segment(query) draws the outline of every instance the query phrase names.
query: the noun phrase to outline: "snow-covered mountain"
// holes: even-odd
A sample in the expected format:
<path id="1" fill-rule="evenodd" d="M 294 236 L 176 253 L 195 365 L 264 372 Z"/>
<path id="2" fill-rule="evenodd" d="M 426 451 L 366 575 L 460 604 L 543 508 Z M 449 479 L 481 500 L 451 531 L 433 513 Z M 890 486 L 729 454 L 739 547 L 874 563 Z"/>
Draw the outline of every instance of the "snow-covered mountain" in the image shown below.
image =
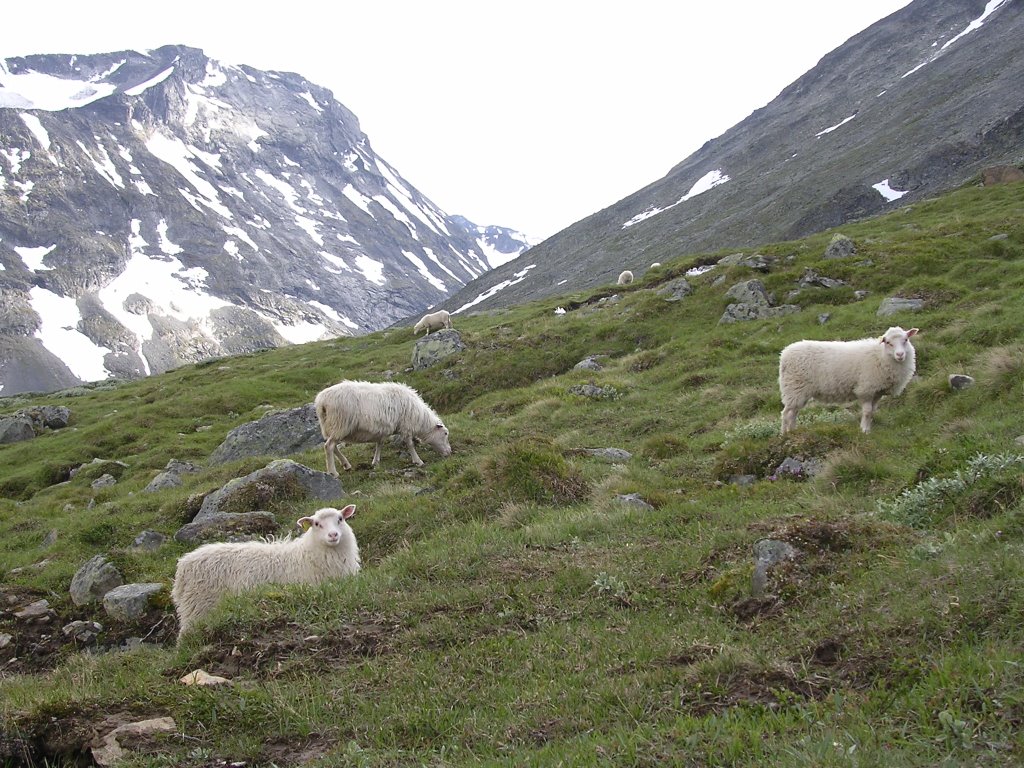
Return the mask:
<path id="1" fill-rule="evenodd" d="M 0 395 L 55 388 L 112 377 L 135 378 L 211 357 L 380 329 L 437 304 L 480 275 L 517 257 L 529 244 L 526 237 L 505 227 L 483 227 L 442 211 L 373 151 L 355 116 L 324 89 L 293 73 L 263 71 L 216 62 L 195 49 L 170 45 L 155 51 L 92 55 L 41 55 L 0 61 Z"/>
<path id="2" fill-rule="evenodd" d="M 600 285 L 612 285 L 623 268 L 640 276 L 652 265 L 692 253 L 749 248 L 765 243 L 793 239 L 916 202 L 970 181 L 989 165 L 1024 165 L 1024 0 L 916 0 L 845 42 L 785 89 L 774 100 L 686 158 L 657 181 L 545 240 L 517 261 L 486 273 L 444 302 L 449 311 L 485 310 Z M 736 59 L 742 52 L 723 49 L 723 58 Z"/>

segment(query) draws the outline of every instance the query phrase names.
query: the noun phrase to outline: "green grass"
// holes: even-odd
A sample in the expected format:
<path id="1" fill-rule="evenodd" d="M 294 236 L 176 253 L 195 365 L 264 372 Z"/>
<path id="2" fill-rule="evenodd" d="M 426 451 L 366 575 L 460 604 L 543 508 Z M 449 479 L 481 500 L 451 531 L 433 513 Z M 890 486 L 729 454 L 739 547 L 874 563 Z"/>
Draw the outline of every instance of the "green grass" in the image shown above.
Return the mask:
<path id="1" fill-rule="evenodd" d="M 441 413 L 450 429 L 454 454 L 445 460 L 424 448 L 425 468 L 412 474 L 391 449 L 376 472 L 367 469 L 372 445 L 350 447 L 355 471 L 342 476 L 365 566 L 358 578 L 310 587 L 269 586 L 225 601 L 187 642 L 92 656 L 65 646 L 27 667 L 0 666 L 0 752 L 20 738 L 35 765 L 69 763 L 109 714 L 126 719 L 172 716 L 179 734 L 146 740 L 124 766 L 211 766 L 237 759 L 260 765 L 1012 766 L 1024 763 L 1024 485 L 1024 422 L 1024 185 L 968 189 L 842 229 L 859 247 L 850 260 L 823 260 L 832 232 L 757 249 L 775 261 L 767 276 L 737 266 L 717 285 L 718 269 L 692 279 L 694 295 L 670 304 L 653 291 L 713 254 L 682 254 L 632 286 L 579 293 L 455 321 L 468 350 L 433 369 L 398 374 Z M 131 581 L 169 581 L 185 545 L 173 542 L 150 554 L 129 549 L 134 536 L 146 528 L 170 535 L 195 514 L 201 495 L 280 456 L 203 468 L 177 488 L 147 495 L 141 489 L 173 458 L 202 464 L 229 430 L 275 408 L 296 407 L 341 378 L 377 380 L 408 367 L 414 336 L 403 329 L 214 361 L 131 383 L 0 401 L 0 414 L 33 404 L 66 404 L 73 413 L 69 428 L 0 449 L 0 592 L 18 604 L 45 596 L 58 615 L 50 634 L 72 619 L 93 618 L 118 631 L 101 609 L 73 607 L 67 589 L 75 569 L 95 554 L 106 554 Z M 891 323 L 917 327 L 918 377 L 897 400 L 884 399 L 870 435 L 860 434 L 854 409 L 812 407 L 801 413 L 797 431 L 779 437 L 778 352 L 800 338 L 852 338 L 880 334 Z M 775 320 L 719 326 L 728 287 L 756 276 L 783 301 L 807 267 L 849 283 L 850 289 L 803 291 L 802 312 Z M 761 538 L 782 538 L 800 550 L 799 558 L 772 571 L 763 597 L 751 596 L 752 545 Z M 283 487 L 258 500 L 287 526 L 316 507 Z M 814 479 L 768 478 L 787 455 L 822 462 Z M 874 314 L 882 298 L 894 295 L 924 298 L 924 311 L 883 319 Z M 196 690 L 176 681 L 197 667 L 232 679 L 231 687 Z M 123 462 L 116 485 L 95 491 L 89 484 L 111 466 L 69 471 L 96 458 Z M 579 451 L 596 447 L 626 448 L 633 458 L 615 465 Z M 615 389 L 615 397 L 592 400 L 569 391 L 586 382 Z M 949 373 L 970 373 L 976 386 L 954 394 L 946 382 Z M 0 631 L 17 637 L 26 630 L 9 612 L 0 614 Z M 602 372 L 574 371 L 576 361 L 604 354 Z M 321 470 L 321 450 L 290 457 Z M 730 476 L 750 473 L 760 480 L 747 488 L 730 483 Z M 650 510 L 619 501 L 639 493 Z"/>

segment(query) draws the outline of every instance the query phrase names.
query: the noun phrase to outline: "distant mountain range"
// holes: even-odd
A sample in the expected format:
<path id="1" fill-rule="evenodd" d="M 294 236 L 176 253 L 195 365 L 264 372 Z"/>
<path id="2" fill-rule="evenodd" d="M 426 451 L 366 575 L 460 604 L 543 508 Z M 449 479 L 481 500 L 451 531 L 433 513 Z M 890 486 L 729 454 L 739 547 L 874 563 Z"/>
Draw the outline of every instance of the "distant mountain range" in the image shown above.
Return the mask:
<path id="1" fill-rule="evenodd" d="M 547 239 L 515 261 L 482 275 L 443 303 L 451 311 L 478 311 L 611 283 L 624 268 L 640 276 L 650 265 L 690 253 L 740 249 L 799 237 L 919 201 L 969 181 L 988 165 L 1024 163 L 1024 4 L 1021 0 L 917 0 L 845 42 L 765 106 L 678 164 L 663 178 Z M 734 60 L 743 53 L 723 47 L 722 56 Z"/>
<path id="2" fill-rule="evenodd" d="M 42 55 L 0 60 L 0 395 L 49 390 L 110 377 L 133 378 L 216 356 L 379 329 L 439 303 L 477 277 L 519 255 L 530 244 L 524 235 L 501 226 L 482 226 L 442 211 L 373 151 L 355 116 L 328 91 L 295 74 L 226 65 L 188 47 L 169 46 L 145 53 L 130 51 L 98 55 Z"/>

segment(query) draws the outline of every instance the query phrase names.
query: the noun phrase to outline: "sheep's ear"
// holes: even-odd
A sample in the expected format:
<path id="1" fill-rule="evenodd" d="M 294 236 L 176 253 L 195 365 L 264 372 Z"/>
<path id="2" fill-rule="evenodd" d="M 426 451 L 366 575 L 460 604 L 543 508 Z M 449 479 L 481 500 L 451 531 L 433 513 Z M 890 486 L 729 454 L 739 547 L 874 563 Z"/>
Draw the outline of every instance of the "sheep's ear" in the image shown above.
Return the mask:
<path id="1" fill-rule="evenodd" d="M 304 530 L 308 530 L 312 525 L 314 521 L 312 517 L 306 516 L 298 519 L 296 525 L 300 526 Z"/>
<path id="2" fill-rule="evenodd" d="M 445 428 L 444 424 L 440 423 L 439 423 L 435 425 L 435 429 L 445 429 Z"/>
<path id="3" fill-rule="evenodd" d="M 350 504 L 345 507 L 341 512 L 342 518 L 346 520 L 350 518 L 355 515 L 356 508 L 354 504 Z"/>
<path id="4" fill-rule="evenodd" d="M 907 331 L 907 336 L 909 337 L 917 335 L 919 333 L 919 329 L 917 328 L 912 328 Z"/>

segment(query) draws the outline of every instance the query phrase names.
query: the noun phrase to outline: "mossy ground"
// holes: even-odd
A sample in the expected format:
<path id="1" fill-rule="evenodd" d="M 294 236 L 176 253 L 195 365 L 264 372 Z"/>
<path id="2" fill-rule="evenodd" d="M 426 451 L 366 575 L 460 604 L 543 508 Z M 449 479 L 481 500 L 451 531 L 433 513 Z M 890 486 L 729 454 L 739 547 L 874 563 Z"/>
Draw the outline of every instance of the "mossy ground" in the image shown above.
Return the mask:
<path id="1" fill-rule="evenodd" d="M 381 469 L 369 470 L 372 445 L 352 447 L 353 472 L 342 475 L 365 565 L 358 578 L 306 588 L 272 586 L 226 601 L 199 633 L 176 649 L 169 641 L 133 652 L 90 655 L 62 647 L 33 667 L 0 668 L 1 741 L 25 745 L 26 760 L 75 754 L 106 715 L 175 718 L 179 734 L 150 739 L 125 765 L 356 765 L 1009 766 L 1024 763 L 1024 531 L 1020 472 L 998 467 L 926 507 L 882 514 L 904 492 L 964 470 L 975 457 L 1022 454 L 1024 379 L 1024 185 L 966 189 L 843 229 L 859 252 L 840 262 L 821 258 L 832 232 L 758 249 L 775 262 L 767 276 L 737 266 L 693 277 L 694 295 L 669 303 L 649 289 L 721 254 L 682 255 L 630 286 L 569 295 L 496 313 L 454 319 L 468 350 L 434 369 L 398 374 L 441 413 L 451 431 L 454 455 L 442 460 L 425 447 L 423 471 L 411 474 L 396 451 L 385 449 Z M 147 495 L 140 491 L 171 458 L 202 463 L 229 430 L 274 408 L 296 407 L 341 378 L 377 379 L 407 368 L 415 337 L 402 329 L 226 359 L 71 397 L 20 397 L 0 401 L 4 413 L 31 404 L 67 404 L 74 414 L 69 428 L 0 450 L 0 590 L 20 600 L 45 595 L 61 620 L 102 615 L 71 607 L 67 587 L 77 567 L 96 553 L 106 553 L 131 581 L 168 581 L 185 546 L 173 542 L 150 554 L 128 548 L 144 528 L 171 534 L 195 512 L 195 496 L 264 465 L 274 456 L 203 469 L 178 488 Z M 900 398 L 883 401 L 871 434 L 862 435 L 850 408 L 809 408 L 792 434 L 778 437 L 777 353 L 799 338 L 852 338 L 881 334 L 889 324 L 917 325 L 918 377 Z M 800 313 L 772 320 L 718 326 L 730 285 L 756 275 L 783 298 L 808 267 L 871 294 L 857 302 L 851 291 L 805 293 Z M 786 539 L 802 554 L 772 573 L 764 596 L 751 596 L 752 544 L 763 537 Z M 125 462 L 116 485 L 94 491 L 86 471 L 68 479 L 70 469 L 98 457 Z M 821 460 L 822 472 L 807 481 L 766 479 L 787 454 Z M 187 689 L 177 678 L 198 667 L 232 678 L 231 688 Z M 924 297 L 924 311 L 888 318 L 875 316 L 882 297 Z M 617 446 L 634 456 L 615 465 L 578 449 Z M 588 381 L 616 391 L 612 398 L 588 399 L 569 390 Z M 950 372 L 973 375 L 976 386 L 953 393 L 945 381 Z M 608 355 L 600 372 L 572 370 L 586 355 Z M 288 523 L 317 505 L 291 501 L 279 517 Z M 641 510 L 616 498 L 637 492 L 653 508 Z M 749 488 L 728 483 L 730 474 L 757 474 Z M 322 451 L 290 457 L 321 469 Z M 19 624 L 4 613 L 0 631 L 16 634 Z"/>

